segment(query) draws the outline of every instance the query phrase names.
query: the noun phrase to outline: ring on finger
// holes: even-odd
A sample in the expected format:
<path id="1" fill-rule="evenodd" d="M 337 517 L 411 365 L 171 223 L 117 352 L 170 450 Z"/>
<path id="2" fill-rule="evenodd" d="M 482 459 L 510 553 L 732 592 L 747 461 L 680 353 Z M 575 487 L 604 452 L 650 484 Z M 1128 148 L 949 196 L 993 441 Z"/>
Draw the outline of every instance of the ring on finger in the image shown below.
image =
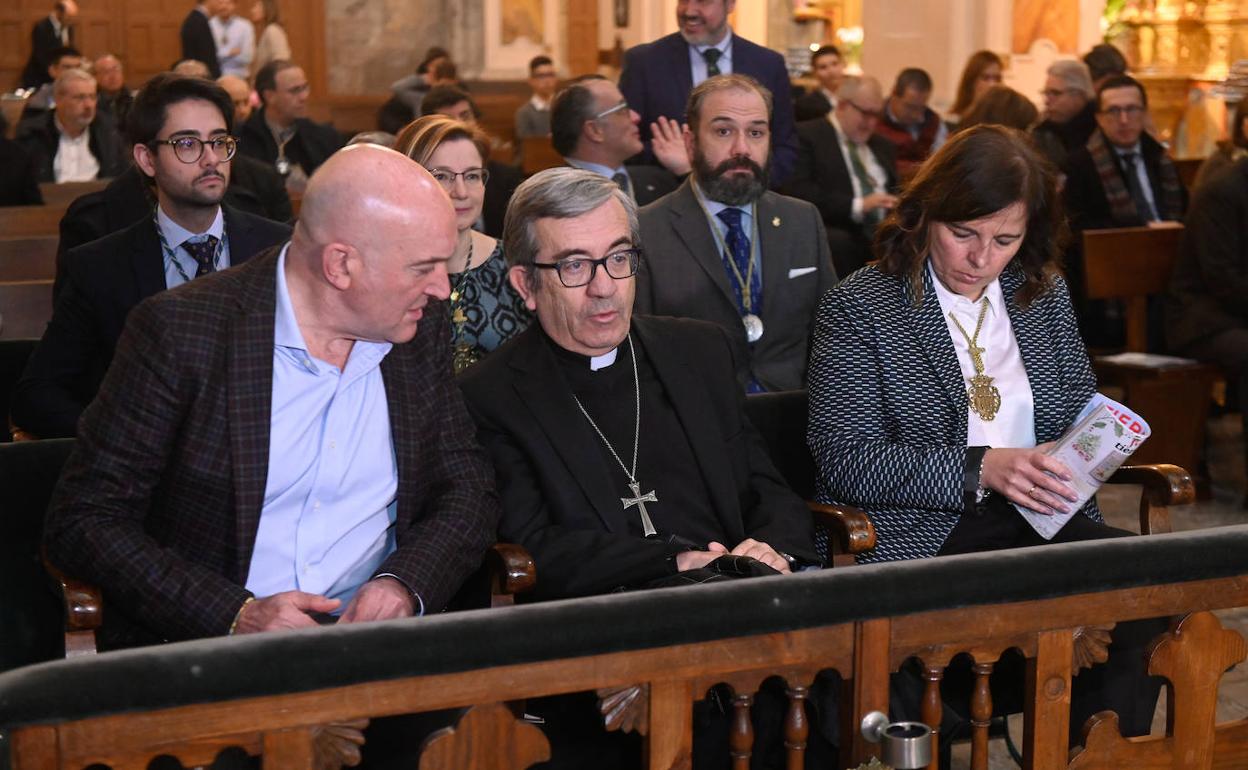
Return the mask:
<path id="1" fill-rule="evenodd" d="M 1036 490 L 1037 490 L 1037 485 L 1032 485 L 1030 489 L 1026 493 L 1028 497 L 1030 497 L 1034 499 Z"/>

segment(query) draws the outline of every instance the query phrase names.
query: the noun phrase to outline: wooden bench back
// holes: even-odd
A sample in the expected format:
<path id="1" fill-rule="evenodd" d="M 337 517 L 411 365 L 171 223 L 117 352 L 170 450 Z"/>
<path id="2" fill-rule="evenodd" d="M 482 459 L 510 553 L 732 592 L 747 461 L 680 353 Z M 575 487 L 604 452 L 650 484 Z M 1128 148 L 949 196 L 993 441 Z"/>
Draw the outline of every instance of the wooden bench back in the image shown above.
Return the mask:
<path id="1" fill-rule="evenodd" d="M 520 140 L 523 150 L 523 162 L 522 169 L 526 176 L 550 168 L 564 166 L 564 161 L 561 155 L 552 146 L 550 137 L 529 137 Z"/>
<path id="2" fill-rule="evenodd" d="M 65 206 L 26 206 L 0 207 L 0 238 L 28 237 L 59 234 L 59 224 L 66 210 Z"/>
<path id="3" fill-rule="evenodd" d="M 7 282 L 55 279 L 56 255 L 59 238 L 55 236 L 37 236 L 22 238 L 0 238 L 0 282 Z"/>
<path id="4" fill-rule="evenodd" d="M 0 339 L 41 338 L 52 313 L 52 280 L 36 280 L 0 283 Z"/>
<path id="5" fill-rule="evenodd" d="M 84 182 L 40 183 L 40 189 L 46 206 L 65 208 L 81 195 L 102 190 L 112 179 L 99 179 Z"/>
<path id="6" fill-rule="evenodd" d="M 1121 299 L 1126 307 L 1126 347 L 1128 351 L 1143 352 L 1147 349 L 1147 297 L 1163 293 L 1168 285 L 1184 229 L 1181 225 L 1161 228 L 1140 227 L 1083 231 L 1083 243 L 1086 293 L 1089 299 Z"/>

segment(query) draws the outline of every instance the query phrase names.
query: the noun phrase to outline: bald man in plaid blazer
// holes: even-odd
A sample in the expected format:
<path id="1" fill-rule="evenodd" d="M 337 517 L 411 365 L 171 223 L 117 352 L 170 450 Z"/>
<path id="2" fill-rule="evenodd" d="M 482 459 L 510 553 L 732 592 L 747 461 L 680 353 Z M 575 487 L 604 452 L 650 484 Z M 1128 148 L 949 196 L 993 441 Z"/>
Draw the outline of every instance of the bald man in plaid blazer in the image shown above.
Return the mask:
<path id="1" fill-rule="evenodd" d="M 305 452 L 317 436 L 312 430 L 285 444 L 280 439 L 281 405 L 288 375 L 280 340 L 285 297 L 308 349 L 306 364 L 321 376 L 340 373 L 337 394 L 349 387 L 359 351 L 377 354 L 384 395 L 388 425 L 390 443 L 361 448 L 392 462 L 398 484 L 378 512 L 390 511 L 391 550 L 363 561 L 366 570 L 341 620 L 366 620 L 440 611 L 492 542 L 499 512 L 491 471 L 450 373 L 449 325 L 444 301 L 449 291 L 444 264 L 454 244 L 453 210 L 428 173 L 396 152 L 361 146 L 324 165 L 322 184 L 314 177 L 292 243 L 256 256 L 247 263 L 152 297 L 132 311 L 99 395 L 82 417 L 78 442 L 57 489 L 44 535 L 52 561 L 71 574 L 102 586 L 107 607 L 102 648 L 313 624 L 313 616 L 338 609 L 325 597 L 295 590 L 265 597 L 252 590 L 255 557 L 278 492 L 272 474 L 292 476 L 290 455 Z M 317 346 L 323 326 L 350 328 L 341 360 Z M 335 517 L 352 515 L 349 492 L 324 500 Z M 342 484 L 369 483 L 386 470 L 368 466 Z M 334 461 L 332 441 L 322 441 L 312 469 Z M 276 559 L 276 566 L 304 579 L 308 569 Z M 310 313 L 301 300 L 311 291 L 317 296 Z M 360 572 L 359 562 L 349 560 L 344 575 Z"/>

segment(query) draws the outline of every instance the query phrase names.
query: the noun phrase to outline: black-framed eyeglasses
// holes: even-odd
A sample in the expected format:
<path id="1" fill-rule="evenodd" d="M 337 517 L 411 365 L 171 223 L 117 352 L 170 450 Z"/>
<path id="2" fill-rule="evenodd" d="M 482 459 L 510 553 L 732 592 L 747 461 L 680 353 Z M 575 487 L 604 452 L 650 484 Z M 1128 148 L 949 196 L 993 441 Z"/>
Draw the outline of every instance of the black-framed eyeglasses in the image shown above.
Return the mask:
<path id="1" fill-rule="evenodd" d="M 481 168 L 468 169 L 462 172 L 455 172 L 442 168 L 430 169 L 431 176 L 447 191 L 453 189 L 457 179 L 462 177 L 466 187 L 485 186 L 489 177 L 488 170 Z"/>
<path id="2" fill-rule="evenodd" d="M 622 101 L 595 115 L 591 120 L 599 120 L 620 111 L 624 111 L 630 109 L 627 100 L 622 100 Z"/>
<path id="3" fill-rule="evenodd" d="M 150 145 L 169 145 L 173 148 L 176 158 L 180 161 L 187 164 L 197 163 L 203 157 L 205 145 L 211 146 L 215 155 L 222 161 L 230 161 L 236 152 L 238 141 L 235 137 L 227 135 L 219 135 L 206 140 L 202 140 L 194 136 L 181 136 L 164 140 L 153 140 Z"/>
<path id="4" fill-rule="evenodd" d="M 556 271 L 562 284 L 568 288 L 576 288 L 593 282 L 597 269 L 600 265 L 611 278 L 619 280 L 628 278 L 636 274 L 642 253 L 640 249 L 627 249 L 611 253 L 600 259 L 592 259 L 585 257 L 569 257 L 554 263 L 533 263 L 533 267 Z"/>
<path id="5" fill-rule="evenodd" d="M 883 116 L 883 111 L 868 110 L 858 105 L 851 100 L 846 100 L 848 104 L 861 114 L 864 118 L 878 120 Z"/>
<path id="6" fill-rule="evenodd" d="M 1118 120 L 1125 116 L 1131 119 L 1139 118 L 1146 108 L 1140 105 L 1127 105 L 1125 106 L 1114 106 L 1100 110 L 1101 113 L 1110 116 L 1111 119 Z"/>

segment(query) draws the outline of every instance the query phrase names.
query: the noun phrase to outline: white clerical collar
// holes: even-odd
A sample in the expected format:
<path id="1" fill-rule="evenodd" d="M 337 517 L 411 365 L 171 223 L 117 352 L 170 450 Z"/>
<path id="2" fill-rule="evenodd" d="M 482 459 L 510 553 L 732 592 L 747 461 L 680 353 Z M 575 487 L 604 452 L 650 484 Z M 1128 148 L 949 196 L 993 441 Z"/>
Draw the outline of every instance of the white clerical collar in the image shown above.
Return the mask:
<path id="1" fill-rule="evenodd" d="M 618 347 L 605 354 L 598 356 L 591 357 L 589 360 L 590 371 L 596 371 L 606 368 L 614 364 L 616 360 L 618 352 Z"/>

